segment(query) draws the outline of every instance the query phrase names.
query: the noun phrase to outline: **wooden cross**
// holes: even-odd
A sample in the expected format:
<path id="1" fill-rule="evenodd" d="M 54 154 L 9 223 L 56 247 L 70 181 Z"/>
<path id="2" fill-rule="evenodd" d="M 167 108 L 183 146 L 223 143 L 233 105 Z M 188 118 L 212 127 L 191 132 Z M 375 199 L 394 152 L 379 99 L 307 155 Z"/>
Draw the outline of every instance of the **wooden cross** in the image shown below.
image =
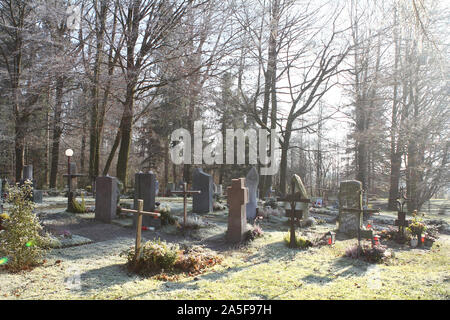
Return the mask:
<path id="1" fill-rule="evenodd" d="M 149 212 L 143 211 L 143 205 L 144 203 L 142 199 L 138 199 L 138 210 L 126 209 L 121 209 L 121 212 L 129 213 L 138 214 L 138 216 L 136 226 L 136 232 L 135 251 L 134 262 L 138 261 L 141 255 L 141 241 L 142 219 L 142 215 L 147 215 L 155 217 L 160 217 L 160 213 L 156 212 Z"/>
<path id="2" fill-rule="evenodd" d="M 290 217 L 290 248 L 294 248 L 296 244 L 295 233 L 295 220 L 300 220 L 303 216 L 303 210 L 296 210 L 296 202 L 306 203 L 310 203 L 310 199 L 303 198 L 303 194 L 301 191 L 295 192 L 296 181 L 295 174 L 291 181 L 291 194 L 286 196 L 283 198 L 277 198 L 277 201 L 284 202 L 290 202 L 290 209 L 286 210 L 286 214 Z"/>
<path id="3" fill-rule="evenodd" d="M 187 190 L 187 184 L 185 181 L 183 184 L 183 190 L 181 191 L 173 191 L 170 193 L 175 194 L 181 194 L 183 195 L 184 213 L 184 227 L 186 226 L 187 212 L 187 195 L 192 194 L 199 194 L 202 192 L 199 190 Z"/>

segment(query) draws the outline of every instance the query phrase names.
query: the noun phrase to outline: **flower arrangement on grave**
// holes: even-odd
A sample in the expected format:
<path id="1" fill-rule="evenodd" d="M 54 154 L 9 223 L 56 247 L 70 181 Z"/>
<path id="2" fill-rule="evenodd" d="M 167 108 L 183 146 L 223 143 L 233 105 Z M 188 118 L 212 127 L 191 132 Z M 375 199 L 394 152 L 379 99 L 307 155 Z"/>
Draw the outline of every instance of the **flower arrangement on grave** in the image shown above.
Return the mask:
<path id="1" fill-rule="evenodd" d="M 257 215 L 253 223 L 253 225 L 247 224 L 247 227 L 248 231 L 246 233 L 246 240 L 248 241 L 252 241 L 257 238 L 261 237 L 265 234 L 264 233 L 261 226 L 260 227 L 260 223 L 264 218 L 263 216 Z"/>
<path id="2" fill-rule="evenodd" d="M 383 240 L 389 240 L 394 241 L 398 243 L 403 244 L 411 240 L 411 234 L 410 232 L 406 232 L 403 234 L 399 233 L 399 232 L 396 228 L 392 227 L 388 227 L 388 229 L 383 230 L 379 232 L 380 239 Z"/>
<path id="3" fill-rule="evenodd" d="M 264 203 L 264 207 L 271 207 L 273 209 L 277 209 L 279 207 L 278 203 L 275 198 L 271 198 L 267 199 Z"/>
<path id="4" fill-rule="evenodd" d="M 354 259 L 360 259 L 366 261 L 370 263 L 381 263 L 386 261 L 393 256 L 391 251 L 388 250 L 386 246 L 379 244 L 373 247 L 368 244 L 364 244 L 360 246 L 356 244 L 346 249 L 345 256 Z"/>
<path id="5" fill-rule="evenodd" d="M 439 237 L 439 227 L 437 226 L 433 226 L 427 225 L 424 235 L 426 244 L 431 246 Z"/>
<path id="6" fill-rule="evenodd" d="M 226 210 L 227 208 L 225 204 L 223 204 L 219 201 L 215 201 L 213 204 L 213 211 L 219 211 Z"/>
<path id="7" fill-rule="evenodd" d="M 203 219 L 202 218 L 198 216 L 193 216 L 191 215 L 186 218 L 186 223 L 184 227 L 184 229 L 197 229 L 204 228 L 209 226 L 211 225 L 207 222 L 203 221 Z M 183 226 L 179 224 L 179 228 L 183 228 Z"/>
<path id="8" fill-rule="evenodd" d="M 424 232 L 427 228 L 426 224 L 423 221 L 424 214 L 421 215 L 421 216 L 417 214 L 417 210 L 413 212 L 413 217 L 412 221 L 407 228 L 408 231 L 419 239 Z"/>
<path id="9" fill-rule="evenodd" d="M 295 239 L 295 247 L 298 248 L 305 249 L 309 247 L 312 247 L 313 245 L 312 241 L 299 235 L 298 236 L 296 232 Z M 289 248 L 291 244 L 290 241 L 290 234 L 289 232 L 285 235 L 284 240 L 285 243 Z"/>
<path id="10" fill-rule="evenodd" d="M 32 186 L 30 181 L 27 181 L 21 186 L 6 187 L 9 194 L 7 202 L 11 204 L 9 212 L 8 218 L 2 220 L 2 224 L 4 228 L 0 233 L 0 256 L 7 258 L 7 263 L 3 266 L 13 272 L 31 268 L 39 264 L 41 259 L 45 254 L 50 242 L 49 234 L 44 234 L 43 229 L 38 218 L 33 212 L 35 205 L 31 200 Z"/>
<path id="11" fill-rule="evenodd" d="M 170 214 L 171 210 L 170 206 L 167 204 L 160 204 L 156 210 L 156 212 L 159 212 L 161 216 L 160 217 L 161 221 L 161 225 L 172 225 L 176 223 L 178 221 Z"/>

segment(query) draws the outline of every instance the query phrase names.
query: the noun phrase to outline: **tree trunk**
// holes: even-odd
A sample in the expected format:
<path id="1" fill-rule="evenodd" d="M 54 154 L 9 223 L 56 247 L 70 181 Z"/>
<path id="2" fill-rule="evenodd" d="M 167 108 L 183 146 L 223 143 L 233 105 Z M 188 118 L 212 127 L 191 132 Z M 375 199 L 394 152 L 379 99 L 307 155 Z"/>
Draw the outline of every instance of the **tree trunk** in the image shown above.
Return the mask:
<path id="1" fill-rule="evenodd" d="M 132 131 L 133 117 L 134 101 L 135 87 L 136 82 L 134 81 L 129 82 L 127 86 L 127 93 L 124 112 L 123 116 L 123 120 L 121 128 L 121 137 L 120 146 L 117 164 L 116 169 L 116 175 L 119 180 L 123 183 L 125 191 L 127 187 L 127 180 L 128 174 L 127 169 L 130 150 L 131 144 Z"/>
<path id="2" fill-rule="evenodd" d="M 56 85 L 56 93 L 55 106 L 53 128 L 52 151 L 51 163 L 50 180 L 50 188 L 56 188 L 56 184 L 58 171 L 59 155 L 60 138 L 62 133 L 61 121 L 63 89 L 64 81 L 63 77 L 58 77 Z"/>

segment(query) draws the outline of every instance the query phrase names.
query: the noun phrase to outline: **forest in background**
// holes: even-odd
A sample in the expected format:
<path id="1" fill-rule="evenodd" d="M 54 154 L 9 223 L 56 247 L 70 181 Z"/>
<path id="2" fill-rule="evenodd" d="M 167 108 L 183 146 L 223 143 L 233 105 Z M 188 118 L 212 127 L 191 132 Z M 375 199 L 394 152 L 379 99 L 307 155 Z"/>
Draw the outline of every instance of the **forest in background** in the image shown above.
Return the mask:
<path id="1" fill-rule="evenodd" d="M 280 193 L 286 193 L 290 175 L 298 173 L 313 196 L 337 193 L 340 180 L 355 179 L 361 181 L 367 194 L 387 197 L 393 210 L 400 185 L 407 187 L 408 211 L 419 209 L 430 197 L 448 195 L 449 183 L 449 44 L 450 8 L 446 1 L 426 0 L 340 1 L 249 0 L 0 0 L 0 177 L 16 181 L 21 179 L 24 164 L 32 164 L 38 188 L 64 188 L 67 168 L 65 149 L 72 148 L 79 172 L 87 175 L 78 182 L 81 187 L 91 185 L 95 177 L 108 174 L 117 177 L 128 188 L 132 188 L 135 172 L 153 170 L 158 176 L 161 191 L 171 182 L 191 181 L 193 165 L 173 165 L 168 154 L 174 145 L 169 136 L 176 129 L 185 128 L 193 133 L 195 121 L 202 120 L 205 128 L 224 133 L 227 128 L 277 129 L 280 133 L 281 162 L 278 173 L 273 176 L 260 176 L 260 194 L 266 194 L 271 185 Z M 214 176 L 215 182 L 228 186 L 233 178 L 244 177 L 250 165 L 204 164 L 203 169 Z"/>

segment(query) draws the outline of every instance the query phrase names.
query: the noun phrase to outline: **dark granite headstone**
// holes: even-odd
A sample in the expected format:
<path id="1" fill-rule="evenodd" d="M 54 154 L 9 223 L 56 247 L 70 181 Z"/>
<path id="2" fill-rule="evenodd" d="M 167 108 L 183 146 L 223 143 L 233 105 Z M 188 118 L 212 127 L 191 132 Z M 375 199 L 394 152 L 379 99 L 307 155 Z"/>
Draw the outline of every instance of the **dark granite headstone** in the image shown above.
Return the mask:
<path id="1" fill-rule="evenodd" d="M 36 203 L 42 203 L 43 201 L 43 190 L 33 190 L 33 202 Z"/>
<path id="2" fill-rule="evenodd" d="M 33 166 L 31 165 L 25 165 L 23 168 L 23 180 L 27 180 L 28 179 L 32 181 L 33 179 Z"/>
<path id="3" fill-rule="evenodd" d="M 144 202 L 143 210 L 149 212 L 155 212 L 156 182 L 156 175 L 151 172 L 148 173 L 136 173 L 135 176 L 134 209 L 138 210 L 137 209 L 137 200 L 141 198 Z M 161 219 L 157 219 L 151 216 L 143 215 L 142 220 L 142 226 L 149 227 L 161 227 Z M 137 215 L 134 215 L 134 226 L 136 225 Z"/>
<path id="4" fill-rule="evenodd" d="M 212 176 L 203 172 L 202 168 L 196 168 L 193 173 L 193 182 L 192 189 L 201 191 L 201 194 L 193 194 L 193 213 L 208 213 L 213 211 L 213 185 Z"/>
<path id="5" fill-rule="evenodd" d="M 117 178 L 108 176 L 104 176 L 102 177 L 97 177 L 96 182 L 96 191 L 95 214 L 95 219 L 106 223 L 110 223 L 116 216 L 117 206 Z"/>

